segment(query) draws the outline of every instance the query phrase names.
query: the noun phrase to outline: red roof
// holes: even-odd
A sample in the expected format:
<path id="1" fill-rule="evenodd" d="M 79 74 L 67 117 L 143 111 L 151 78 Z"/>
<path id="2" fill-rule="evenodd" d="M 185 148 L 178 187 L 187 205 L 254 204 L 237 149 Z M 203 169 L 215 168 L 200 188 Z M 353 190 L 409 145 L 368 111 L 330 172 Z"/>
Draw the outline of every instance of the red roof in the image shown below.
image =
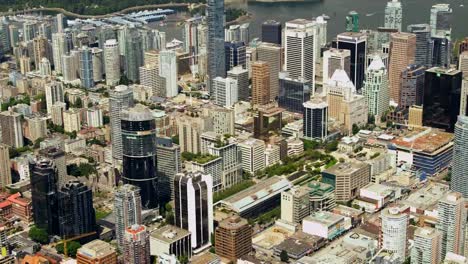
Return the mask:
<path id="1" fill-rule="evenodd" d="M 19 204 L 21 206 L 28 206 L 29 202 L 27 199 L 22 198 L 20 193 L 19 192 L 14 194 L 9 197 L 8 196 L 8 201 L 10 201 L 12 203 Z"/>

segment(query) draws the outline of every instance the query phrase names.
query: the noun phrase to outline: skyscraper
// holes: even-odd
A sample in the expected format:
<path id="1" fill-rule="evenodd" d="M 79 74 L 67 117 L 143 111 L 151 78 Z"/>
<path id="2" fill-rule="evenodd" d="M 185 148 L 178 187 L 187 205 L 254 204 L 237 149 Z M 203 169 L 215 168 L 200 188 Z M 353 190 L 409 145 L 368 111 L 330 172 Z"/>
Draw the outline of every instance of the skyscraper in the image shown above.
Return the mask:
<path id="1" fill-rule="evenodd" d="M 114 39 L 110 39 L 105 41 L 104 46 L 104 60 L 106 79 L 106 84 L 109 85 L 114 86 L 118 84 L 120 79 L 120 58 L 118 42 Z"/>
<path id="2" fill-rule="evenodd" d="M 48 159 L 52 161 L 55 166 L 57 170 L 57 181 L 56 183 L 58 188 L 64 184 L 66 183 L 67 173 L 67 166 L 65 158 L 65 152 L 62 150 L 56 147 L 47 147 L 49 148 L 42 149 L 39 151 L 39 155 Z"/>
<path id="3" fill-rule="evenodd" d="M 231 261 L 235 261 L 240 258 L 247 255 L 251 252 L 252 248 L 252 228 L 249 224 L 247 220 L 239 217 L 240 216 L 232 216 L 220 222 L 215 232 L 215 248 L 218 255 L 230 259 Z"/>
<path id="4" fill-rule="evenodd" d="M 402 260 L 406 259 L 407 252 L 408 234 L 408 225 L 409 217 L 408 213 L 402 211 L 397 207 L 391 207 L 389 208 L 385 208 L 381 213 L 381 218 L 382 248 L 396 255 Z"/>
<path id="5" fill-rule="evenodd" d="M 145 226 L 136 224 L 127 228 L 125 231 L 123 254 L 124 263 L 133 264 L 150 264 L 150 236 Z"/>
<path id="6" fill-rule="evenodd" d="M 210 93 L 211 95 L 212 91 L 212 80 L 218 76 L 223 77 L 225 76 L 225 55 L 224 44 L 225 36 L 224 25 L 225 21 L 224 12 L 224 0 L 208 0 L 206 10 L 206 18 L 208 29 L 207 43 L 208 63 L 208 73 L 207 71 L 208 79 L 208 85 Z"/>
<path id="7" fill-rule="evenodd" d="M 314 21 L 302 19 L 296 19 L 286 23 L 284 34 L 285 36 L 285 70 L 289 72 L 291 78 L 295 78 L 302 77 L 312 83 L 312 90 L 315 90 L 315 64 L 316 60 L 315 56 L 316 40 L 317 42 L 316 31 L 316 26 Z"/>
<path id="8" fill-rule="evenodd" d="M 304 108 L 303 119 L 303 128 L 304 138 L 310 140 L 325 140 L 328 135 L 328 103 L 320 98 L 312 98 L 311 100 L 303 104 Z"/>
<path id="9" fill-rule="evenodd" d="M 433 41 L 431 38 L 431 28 L 429 24 L 413 24 L 408 26 L 408 32 L 412 33 L 416 35 L 416 47 L 415 60 L 415 64 L 427 67 L 431 66 L 432 62 Z"/>
<path id="10" fill-rule="evenodd" d="M 57 81 L 53 81 L 45 85 L 46 105 L 48 114 L 51 114 L 52 108 L 53 105 L 58 102 L 65 102 L 64 98 L 64 94 L 63 87 L 62 83 Z"/>
<path id="11" fill-rule="evenodd" d="M 230 107 L 234 105 L 238 100 L 238 88 L 237 81 L 228 77 L 227 78 L 217 77 L 213 80 L 213 94 L 214 104 L 225 107 Z"/>
<path id="12" fill-rule="evenodd" d="M 141 35 L 136 28 L 129 28 L 123 31 L 127 31 L 127 37 L 122 40 L 126 43 L 123 47 L 125 59 L 125 72 L 128 79 L 135 82 L 139 81 L 139 67 L 143 65 L 143 45 Z M 122 43 L 119 38 L 119 44 Z M 120 44 L 118 49 L 122 49 L 120 46 Z"/>
<path id="13" fill-rule="evenodd" d="M 157 166 L 158 182 L 159 186 L 159 196 L 162 202 L 162 203 L 166 203 L 174 199 L 174 179 L 176 174 L 182 172 L 182 167 L 181 152 L 180 147 L 172 142 L 172 139 L 168 138 L 158 137 L 157 140 L 157 155 L 158 159 Z"/>
<path id="14" fill-rule="evenodd" d="M 265 141 L 253 138 L 250 138 L 238 144 L 238 147 L 241 153 L 242 169 L 252 174 L 260 170 L 264 169 L 266 165 L 265 160 Z"/>
<path id="15" fill-rule="evenodd" d="M 159 75 L 165 79 L 166 97 L 173 97 L 178 95 L 177 72 L 177 63 L 176 52 L 169 50 L 160 51 L 159 56 L 160 61 L 159 62 Z"/>
<path id="16" fill-rule="evenodd" d="M 69 52 L 68 46 L 66 40 L 66 35 L 63 33 L 56 33 L 52 34 L 52 52 L 55 71 L 60 74 L 62 73 L 62 56 Z"/>
<path id="17" fill-rule="evenodd" d="M 344 49 L 339 49 L 331 48 L 323 53 L 323 83 L 325 83 L 331 78 L 335 71 L 339 69 L 345 71 L 351 77 L 350 63 L 351 65 L 351 54 L 350 50 Z"/>
<path id="18" fill-rule="evenodd" d="M 110 116 L 111 139 L 112 141 L 112 155 L 114 160 L 122 161 L 122 139 L 121 124 L 121 120 L 122 110 L 129 108 L 134 106 L 133 97 L 133 91 L 127 86 L 123 85 L 115 86 L 115 89 L 110 92 L 109 104 Z"/>
<path id="19" fill-rule="evenodd" d="M 278 97 L 279 91 L 279 79 L 278 75 L 281 70 L 282 62 L 283 61 L 282 56 L 282 49 L 280 45 L 271 43 L 262 43 L 257 46 L 257 60 L 267 62 L 269 67 L 270 73 L 270 100 L 274 101 Z"/>
<path id="20" fill-rule="evenodd" d="M 446 38 L 451 39 L 452 10 L 449 4 L 434 4 L 431 9 L 430 18 L 431 36 L 433 37 Z"/>
<path id="21" fill-rule="evenodd" d="M 9 146 L 4 144 L 0 144 L 0 186 L 1 188 L 5 188 L 5 186 L 11 184 L 12 182 L 11 173 L 11 169 L 9 153 Z"/>
<path id="22" fill-rule="evenodd" d="M 385 10 L 385 23 L 384 27 L 387 28 L 396 29 L 401 32 L 402 30 L 402 6 L 400 1 L 398 0 L 392 0 L 388 2 L 387 3 Z"/>
<path id="23" fill-rule="evenodd" d="M 381 58 L 377 54 L 374 58 L 372 62 L 367 69 L 366 74 L 366 78 L 362 92 L 365 97 L 367 106 L 369 111 L 369 115 L 382 117 L 389 107 L 389 100 L 390 100 L 388 83 L 387 70 Z"/>
<path id="24" fill-rule="evenodd" d="M 412 64 L 402 71 L 401 76 L 400 100 L 398 103 L 399 107 L 403 108 L 407 108 L 416 105 L 422 105 L 423 101 L 424 83 L 425 67 L 416 64 Z"/>
<path id="25" fill-rule="evenodd" d="M 75 180 L 76 181 L 71 181 L 62 186 L 58 193 L 58 202 L 59 222 L 58 224 L 60 232 L 59 231 L 61 237 L 72 237 L 96 231 L 96 223 L 95 212 L 93 206 L 93 198 L 91 189 L 79 181 Z"/>
<path id="26" fill-rule="evenodd" d="M 120 186 L 115 193 L 114 204 L 115 224 L 115 228 L 117 244 L 120 249 L 123 249 L 124 245 L 125 237 L 125 232 L 127 228 L 132 226 L 136 224 L 139 225 L 142 223 L 142 218 L 141 214 L 142 206 L 141 202 L 140 189 L 133 185 L 125 184 Z"/>
<path id="27" fill-rule="evenodd" d="M 30 171 L 31 193 L 33 210 L 33 214 L 35 226 L 47 230 L 48 235 L 59 235 L 59 229 L 58 195 L 57 191 L 58 172 L 52 161 L 48 159 L 42 159 L 37 161 L 32 161 L 30 165 Z"/>
<path id="28" fill-rule="evenodd" d="M 282 41 L 282 28 L 281 23 L 273 20 L 268 20 L 262 23 L 262 42 L 264 42 L 276 44 L 281 45 Z"/>
<path id="29" fill-rule="evenodd" d="M 414 234 L 414 245 L 411 251 L 411 264 L 437 264 L 441 263 L 441 249 L 442 237 L 441 233 L 437 230 L 433 228 L 429 227 L 418 227 Z"/>
<path id="30" fill-rule="evenodd" d="M 350 11 L 346 17 L 346 31 L 349 32 L 359 32 L 359 14 L 355 11 Z"/>
<path id="31" fill-rule="evenodd" d="M 252 99 L 251 101 L 253 105 L 262 105 L 267 104 L 270 100 L 270 72 L 269 65 L 265 62 L 261 61 L 257 61 L 252 63 L 252 83 L 251 87 L 252 91 Z"/>
<path id="32" fill-rule="evenodd" d="M 156 129 L 155 120 L 150 110 L 146 107 L 139 104 L 134 107 L 122 111 L 121 122 L 123 162 L 123 179 L 124 183 L 132 184 L 140 188 L 142 204 L 145 209 L 152 209 L 158 207 L 157 186 L 156 146 Z"/>
<path id="33" fill-rule="evenodd" d="M 462 52 L 459 56 L 459 63 L 458 68 L 461 72 L 462 70 L 463 76 L 464 78 L 468 78 L 468 51 L 464 51 L 466 52 Z"/>
<path id="34" fill-rule="evenodd" d="M 454 143 L 453 152 L 452 179 L 451 184 L 451 190 L 461 193 L 465 198 L 468 198 L 468 178 L 466 172 L 468 169 L 468 116 L 460 115 L 456 124 L 455 125 Z"/>
<path id="35" fill-rule="evenodd" d="M 313 96 L 312 84 L 307 80 L 306 80 L 301 77 L 297 79 L 292 79 L 288 77 L 288 72 L 281 72 L 280 74 L 279 81 L 280 87 L 278 99 L 278 105 L 288 111 L 298 113 L 303 113 L 303 103 L 304 103 L 310 100 L 311 96 Z"/>
<path id="36" fill-rule="evenodd" d="M 365 76 L 366 62 L 367 39 L 366 34 L 362 33 L 354 32 L 346 32 L 338 35 L 337 38 L 337 48 L 340 49 L 350 50 L 351 54 L 350 63 L 350 78 L 353 83 L 358 91 L 362 88 Z"/>
<path id="37" fill-rule="evenodd" d="M 213 232 L 213 198 L 212 194 L 213 180 L 211 175 L 198 172 L 183 174 L 177 174 L 174 180 L 175 221 L 175 225 L 191 232 L 191 236 L 192 248 L 196 251 L 202 250 L 210 245 L 210 237 Z"/>
<path id="38" fill-rule="evenodd" d="M 407 67 L 415 62 L 416 42 L 416 36 L 415 34 L 400 32 L 402 33 L 395 33 L 391 34 L 390 53 L 390 60 L 389 75 L 390 97 L 394 102 L 400 102 L 400 87 L 401 72 Z"/>
<path id="39" fill-rule="evenodd" d="M 244 69 L 240 66 L 236 66 L 238 67 L 235 67 L 231 70 L 227 72 L 227 77 L 228 77 L 237 81 L 238 93 L 238 99 L 244 101 L 248 101 L 249 99 L 250 94 L 249 85 L 249 73 L 247 69 Z"/>
<path id="40" fill-rule="evenodd" d="M 225 46 L 225 70 L 228 71 L 237 66 L 241 66 L 246 69 L 246 47 L 244 43 L 245 42 L 226 42 L 224 48 Z"/>
<path id="41" fill-rule="evenodd" d="M 88 89 L 92 87 L 94 87 L 93 70 L 93 62 L 92 49 L 86 46 L 84 46 L 78 51 L 80 51 L 80 55 L 79 59 L 80 63 L 80 73 L 81 85 L 86 88 Z"/>
<path id="42" fill-rule="evenodd" d="M 441 259 L 445 259 L 446 254 L 449 252 L 460 255 L 464 254 L 463 248 L 464 248 L 465 235 L 466 217 L 465 201 L 461 193 L 452 192 L 448 194 L 438 202 L 438 223 L 436 224 L 436 228 L 442 235 L 442 240 Z"/>
<path id="43" fill-rule="evenodd" d="M 24 146 L 22 123 L 21 120 L 22 115 L 18 113 L 8 110 L 9 111 L 0 112 L 0 128 L 2 143 L 14 148 L 19 148 Z"/>

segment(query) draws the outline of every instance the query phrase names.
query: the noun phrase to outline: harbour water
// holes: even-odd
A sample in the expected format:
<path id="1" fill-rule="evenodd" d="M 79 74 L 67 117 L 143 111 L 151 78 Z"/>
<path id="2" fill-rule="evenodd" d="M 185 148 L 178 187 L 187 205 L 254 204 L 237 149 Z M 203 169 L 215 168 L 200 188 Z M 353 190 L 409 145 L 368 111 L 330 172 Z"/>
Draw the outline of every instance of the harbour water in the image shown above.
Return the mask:
<path id="1" fill-rule="evenodd" d="M 251 37 L 259 37 L 261 34 L 261 22 L 271 19 L 284 22 L 297 18 L 310 18 L 325 14 L 329 16 L 328 27 L 328 33 L 329 39 L 344 31 L 345 25 L 345 17 L 349 11 L 354 10 L 360 14 L 360 28 L 375 28 L 379 25 L 383 25 L 384 15 L 384 10 L 387 0 L 325 0 L 321 1 L 287 2 L 268 3 L 258 2 L 249 2 L 246 8 L 253 17 L 249 20 Z M 403 28 L 406 29 L 407 24 L 424 23 L 429 23 L 430 13 L 431 6 L 438 3 L 449 3 L 453 9 L 452 34 L 454 39 L 459 39 L 468 36 L 468 0 L 401 0 L 403 7 Z M 182 27 L 176 27 L 176 23 L 169 23 L 160 29 L 167 32 L 168 40 L 173 38 L 182 39 Z M 235 6 L 234 3 L 229 6 Z"/>

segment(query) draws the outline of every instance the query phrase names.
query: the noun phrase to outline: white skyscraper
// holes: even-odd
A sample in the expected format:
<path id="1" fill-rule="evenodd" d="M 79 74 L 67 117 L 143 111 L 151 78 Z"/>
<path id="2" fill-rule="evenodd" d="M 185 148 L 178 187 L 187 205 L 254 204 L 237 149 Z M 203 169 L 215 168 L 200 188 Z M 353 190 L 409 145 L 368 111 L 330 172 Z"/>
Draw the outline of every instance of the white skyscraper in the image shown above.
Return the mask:
<path id="1" fill-rule="evenodd" d="M 441 254 L 443 260 L 448 252 L 449 252 L 461 255 L 464 254 L 465 228 L 466 224 L 466 215 L 465 200 L 461 194 L 457 192 L 451 192 L 439 201 L 437 211 L 438 209 L 438 222 L 436 227 L 442 234 L 442 247 Z"/>
<path id="2" fill-rule="evenodd" d="M 414 243 L 413 247 L 411 251 L 411 264 L 437 264 L 441 263 L 441 249 L 442 237 L 441 233 L 437 230 L 433 228 L 429 227 L 418 227 L 414 234 Z"/>
<path id="3" fill-rule="evenodd" d="M 105 42 L 104 47 L 104 60 L 106 79 L 106 85 L 118 85 L 120 78 L 120 62 L 119 45 L 115 39 L 110 39 Z"/>
<path id="4" fill-rule="evenodd" d="M 102 111 L 100 108 L 96 107 L 90 107 L 92 108 L 87 108 L 86 113 L 86 118 L 88 127 L 92 127 L 96 128 L 104 126 L 103 125 L 103 116 Z"/>
<path id="5" fill-rule="evenodd" d="M 392 0 L 387 3 L 387 5 L 385 9 L 385 23 L 384 27 L 387 28 L 396 29 L 401 32 L 402 28 L 402 5 L 400 1 L 398 0 Z"/>
<path id="6" fill-rule="evenodd" d="M 316 32 L 316 23 L 313 21 L 302 19 L 297 19 L 286 22 L 284 31 L 285 45 L 285 71 L 289 72 L 291 78 L 295 79 L 302 76 L 305 79 L 310 81 L 313 85 L 312 89 L 315 90 L 315 64 L 316 60 L 315 55 L 315 51 L 317 39 Z"/>
<path id="7" fill-rule="evenodd" d="M 431 36 L 434 37 L 451 39 L 451 33 L 452 27 L 451 29 L 452 10 L 449 4 L 436 4 L 432 6 L 430 16 Z"/>
<path id="8" fill-rule="evenodd" d="M 66 35 L 63 33 L 56 33 L 52 34 L 52 49 L 53 61 L 55 69 L 56 72 L 60 74 L 64 71 L 62 69 L 63 67 L 62 56 L 67 54 L 68 50 L 66 39 Z"/>
<path id="9" fill-rule="evenodd" d="M 112 155 L 115 160 L 122 161 L 122 139 L 121 120 L 122 110 L 130 108 L 134 106 L 133 97 L 133 92 L 128 86 L 120 85 L 116 86 L 114 90 L 110 92 L 109 104 L 110 118 L 111 137 L 112 143 Z"/>
<path id="10" fill-rule="evenodd" d="M 98 48 L 92 48 L 92 60 L 93 74 L 93 78 L 95 82 L 99 82 L 99 81 L 103 80 L 104 68 L 103 50 Z"/>
<path id="11" fill-rule="evenodd" d="M 400 208 L 396 207 L 389 207 L 391 208 L 386 208 L 381 212 L 381 216 L 382 248 L 388 251 L 393 253 L 401 259 L 402 261 L 406 259 L 407 244 L 408 242 L 407 232 L 409 217 L 407 213 L 401 212 Z"/>
<path id="12" fill-rule="evenodd" d="M 220 77 L 216 77 L 213 81 L 213 85 L 214 103 L 220 106 L 226 107 L 230 107 L 234 105 L 238 100 L 238 88 L 237 81 L 229 77 L 225 78 Z"/>
<path id="13" fill-rule="evenodd" d="M 43 57 L 41 60 L 39 67 L 39 69 L 41 76 L 50 76 L 52 74 L 51 70 L 51 66 L 50 62 L 47 58 Z"/>
<path id="14" fill-rule="evenodd" d="M 337 49 L 333 48 L 328 50 L 323 53 L 323 83 L 325 83 L 331 78 L 335 71 L 339 69 L 345 71 L 351 77 L 350 67 L 350 63 L 351 51 L 344 49 Z"/>
<path id="15" fill-rule="evenodd" d="M 265 151 L 266 147 L 264 141 L 253 138 L 247 140 L 238 144 L 241 153 L 242 169 L 252 174 L 256 172 L 265 168 Z"/>
<path id="16" fill-rule="evenodd" d="M 178 78 L 178 74 L 176 52 L 169 50 L 160 51 L 159 75 L 165 78 L 166 82 L 166 97 L 173 97 L 178 95 L 178 86 L 177 82 Z"/>
<path id="17" fill-rule="evenodd" d="M 390 98 L 389 91 L 387 70 L 380 56 L 376 55 L 371 63 L 367 69 L 366 74 L 364 85 L 362 92 L 365 98 L 369 112 L 369 115 L 377 116 L 381 116 L 388 110 Z"/>
<path id="18" fill-rule="evenodd" d="M 53 81 L 45 85 L 46 104 L 47 112 L 49 114 L 53 113 L 52 112 L 52 106 L 57 102 L 65 102 L 64 97 L 64 93 L 62 83 L 57 81 Z"/>
<path id="19" fill-rule="evenodd" d="M 133 185 L 126 184 L 119 187 L 115 193 L 114 206 L 114 212 L 116 221 L 115 224 L 116 234 L 116 238 L 118 246 L 122 249 L 124 244 L 124 239 L 125 229 L 133 225 L 137 224 L 141 224 L 142 220 L 141 212 L 142 208 L 140 192 L 139 188 Z"/>

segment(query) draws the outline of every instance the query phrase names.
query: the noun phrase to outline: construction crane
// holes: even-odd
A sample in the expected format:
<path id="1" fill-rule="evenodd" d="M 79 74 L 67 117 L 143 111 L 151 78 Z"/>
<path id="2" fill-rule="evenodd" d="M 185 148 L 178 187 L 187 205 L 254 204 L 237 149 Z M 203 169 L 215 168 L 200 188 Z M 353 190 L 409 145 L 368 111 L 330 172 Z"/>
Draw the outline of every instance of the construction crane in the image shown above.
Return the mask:
<path id="1" fill-rule="evenodd" d="M 49 246 L 54 247 L 59 246 L 57 245 L 63 244 L 64 248 L 64 254 L 65 258 L 68 258 L 68 254 L 67 245 L 68 242 L 76 240 L 93 235 L 94 235 L 98 232 L 95 231 L 93 232 L 91 232 L 83 234 L 73 237 L 65 239 L 62 239 L 61 241 L 54 243 L 49 244 Z"/>

